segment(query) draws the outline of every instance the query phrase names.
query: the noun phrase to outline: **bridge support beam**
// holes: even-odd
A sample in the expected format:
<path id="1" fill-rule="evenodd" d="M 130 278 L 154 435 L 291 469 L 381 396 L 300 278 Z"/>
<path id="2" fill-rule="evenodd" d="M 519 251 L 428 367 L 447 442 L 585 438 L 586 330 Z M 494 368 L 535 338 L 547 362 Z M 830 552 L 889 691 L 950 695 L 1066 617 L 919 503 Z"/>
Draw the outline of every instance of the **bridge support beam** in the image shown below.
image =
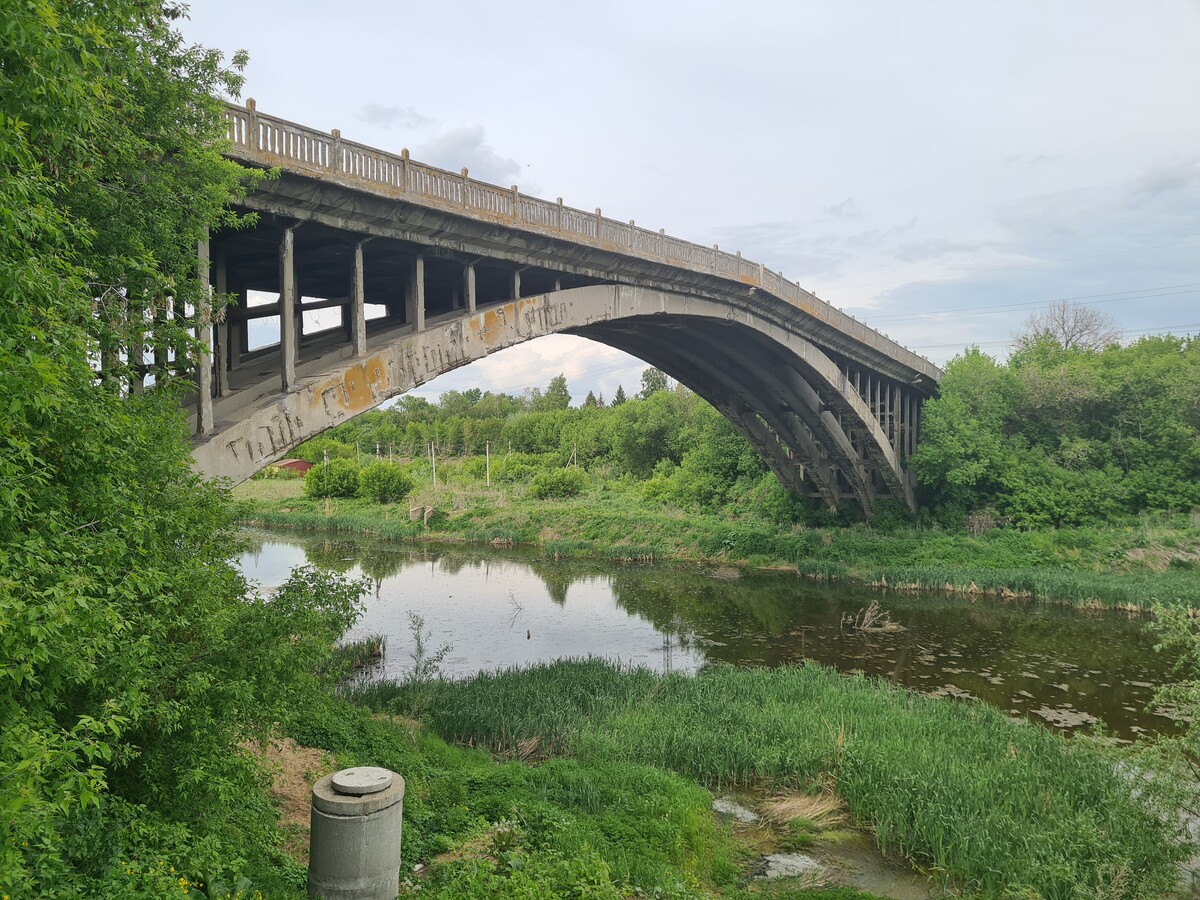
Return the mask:
<path id="1" fill-rule="evenodd" d="M 212 328 L 215 356 L 215 371 L 216 393 L 218 397 L 228 396 L 231 391 L 229 381 L 229 335 L 232 327 L 228 307 L 222 306 Z M 219 296 L 224 297 L 228 290 L 227 277 L 227 263 L 223 248 L 218 244 L 213 254 L 212 274 L 214 291 Z"/>
<path id="2" fill-rule="evenodd" d="M 413 270 L 409 280 L 409 284 L 406 299 L 405 317 L 407 322 L 413 326 L 414 331 L 422 333 L 425 329 L 425 275 L 424 256 L 419 254 L 415 258 Z"/>
<path id="3" fill-rule="evenodd" d="M 466 310 L 468 314 L 473 314 L 476 310 L 477 299 L 476 290 L 476 275 L 474 263 L 467 263 L 464 269 L 464 289 L 466 300 Z"/>
<path id="4" fill-rule="evenodd" d="M 367 241 L 357 241 L 354 247 L 354 253 L 351 285 L 350 326 L 352 352 L 354 356 L 360 358 L 367 354 L 366 337 L 364 271 L 364 245 Z"/>
<path id="5" fill-rule="evenodd" d="M 295 312 L 296 300 L 294 233 L 295 226 L 284 229 L 280 247 L 279 304 L 279 323 L 282 390 L 286 393 L 294 389 L 296 383 L 297 333 Z"/>

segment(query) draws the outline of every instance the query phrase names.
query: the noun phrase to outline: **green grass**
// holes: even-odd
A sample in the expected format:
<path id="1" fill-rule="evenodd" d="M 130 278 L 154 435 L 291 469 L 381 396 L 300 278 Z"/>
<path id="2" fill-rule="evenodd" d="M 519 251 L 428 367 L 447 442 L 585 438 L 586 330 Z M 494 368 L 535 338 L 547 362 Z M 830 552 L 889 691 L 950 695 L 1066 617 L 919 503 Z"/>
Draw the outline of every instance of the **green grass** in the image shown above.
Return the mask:
<path id="1" fill-rule="evenodd" d="M 765 566 L 787 565 L 813 580 L 851 579 L 895 587 L 1012 597 L 1080 605 L 1147 609 L 1157 604 L 1200 607 L 1200 527 L 1192 517 L 1148 517 L 1120 526 L 1032 531 L 997 529 L 978 536 L 912 528 L 884 532 L 864 525 L 828 529 L 784 528 L 761 520 L 692 513 L 643 501 L 637 491 L 618 482 L 605 483 L 582 496 L 563 500 L 532 500 L 521 487 L 423 487 L 410 502 L 431 505 L 437 511 L 429 526 L 409 520 L 408 502 L 384 506 L 360 500 L 313 501 L 304 498 L 300 481 L 251 481 L 236 490 L 243 501 L 242 521 L 259 525 L 406 540 L 434 540 L 540 546 L 551 557 L 592 556 L 630 562 L 669 559 L 700 559 Z"/>
<path id="2" fill-rule="evenodd" d="M 652 896 L 694 898 L 717 895 L 739 883 L 744 849 L 710 811 L 711 795 L 693 781 L 657 768 L 622 760 L 553 759 L 537 766 L 494 760 L 485 753 L 449 746 L 438 738 L 336 698 L 311 699 L 284 728 L 298 743 L 335 753 L 339 766 L 380 765 L 404 774 L 406 783 L 402 872 L 443 855 L 419 893 L 450 897 L 628 896 L 632 888 Z M 593 894 L 568 892 L 565 887 L 593 882 L 604 889 Z"/>
<path id="3" fill-rule="evenodd" d="M 844 677 L 818 666 L 771 670 L 720 669 L 694 677 L 619 670 L 610 663 L 594 660 L 537 666 L 426 686 L 427 722 L 445 738 L 510 753 L 534 738 L 547 754 L 565 755 L 583 766 L 620 764 L 656 767 L 722 789 L 730 786 L 832 788 L 845 800 L 856 820 L 871 827 L 881 848 L 957 879 L 968 888 L 994 897 L 1028 891 L 1045 898 L 1076 898 L 1107 890 L 1112 897 L 1156 896 L 1173 885 L 1176 863 L 1187 856 L 1162 805 L 1171 802 L 1145 787 L 1138 798 L 1110 752 L 1084 740 L 1067 741 L 1043 729 L 1013 721 L 991 707 L 933 700 L 898 690 L 881 681 Z M 402 684 L 377 684 L 358 691 L 357 700 L 378 708 L 404 711 L 411 688 Z"/>

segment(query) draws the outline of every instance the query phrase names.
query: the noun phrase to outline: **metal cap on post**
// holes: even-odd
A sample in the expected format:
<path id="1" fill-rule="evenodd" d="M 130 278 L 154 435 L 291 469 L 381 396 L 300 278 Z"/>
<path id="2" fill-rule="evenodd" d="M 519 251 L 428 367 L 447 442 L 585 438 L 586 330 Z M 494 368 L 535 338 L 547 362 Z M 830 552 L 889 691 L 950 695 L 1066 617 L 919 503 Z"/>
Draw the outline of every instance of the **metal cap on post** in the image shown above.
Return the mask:
<path id="1" fill-rule="evenodd" d="M 312 799 L 308 895 L 326 900 L 393 900 L 398 892 L 405 783 L 402 777 L 386 769 L 374 767 L 359 767 L 340 771 L 322 778 L 312 788 Z"/>

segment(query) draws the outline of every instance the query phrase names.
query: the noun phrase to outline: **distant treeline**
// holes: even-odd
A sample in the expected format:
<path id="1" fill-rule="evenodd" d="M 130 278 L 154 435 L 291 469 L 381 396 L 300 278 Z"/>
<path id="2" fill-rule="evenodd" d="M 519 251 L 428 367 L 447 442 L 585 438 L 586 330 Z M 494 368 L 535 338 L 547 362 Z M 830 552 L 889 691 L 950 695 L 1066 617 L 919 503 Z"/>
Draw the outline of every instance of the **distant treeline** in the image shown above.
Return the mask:
<path id="1" fill-rule="evenodd" d="M 911 463 L 919 479 L 924 517 L 947 527 L 962 527 L 971 514 L 1022 526 L 1075 525 L 1117 520 L 1148 511 L 1186 511 L 1200 506 L 1200 343 L 1170 335 L 1147 337 L 1125 347 L 1113 345 L 1103 350 L 1068 348 L 1046 336 L 1024 343 L 1006 363 L 971 348 L 947 364 L 940 395 L 925 405 L 920 446 Z M 393 407 L 367 413 L 302 446 L 297 454 L 312 461 L 358 455 L 409 459 L 429 456 L 431 444 L 439 457 L 483 455 L 489 446 L 500 480 L 515 480 L 544 468 L 579 465 L 596 477 L 633 482 L 647 499 L 703 511 L 751 511 L 781 523 L 833 524 L 856 517 L 849 507 L 833 514 L 809 498 L 794 498 L 778 484 L 751 447 L 718 412 L 683 386 L 671 387 L 661 371 L 647 369 L 640 392 L 627 400 L 622 388 L 609 404 L 589 393 L 583 405 L 573 408 L 566 378 L 556 375 L 545 389 L 520 396 L 471 390 L 445 392 L 438 403 L 406 396 Z M 895 504 L 883 504 L 884 520 L 905 516 Z"/>

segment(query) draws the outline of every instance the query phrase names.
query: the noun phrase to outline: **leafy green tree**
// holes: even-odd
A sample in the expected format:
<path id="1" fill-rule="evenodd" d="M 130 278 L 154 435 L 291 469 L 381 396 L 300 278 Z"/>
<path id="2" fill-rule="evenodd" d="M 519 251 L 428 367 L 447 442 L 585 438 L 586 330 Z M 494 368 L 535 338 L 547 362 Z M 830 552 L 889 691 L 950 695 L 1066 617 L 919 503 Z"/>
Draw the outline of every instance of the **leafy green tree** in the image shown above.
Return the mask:
<path id="1" fill-rule="evenodd" d="M 669 389 L 669 380 L 665 373 L 658 369 L 652 367 L 643 370 L 641 377 L 642 388 L 639 395 L 643 399 L 647 399 L 655 393 Z"/>
<path id="2" fill-rule="evenodd" d="M 133 896 L 127 871 L 164 848 L 220 870 L 264 863 L 273 839 L 274 815 L 259 788 L 259 774 L 236 745 L 281 720 L 324 641 L 353 615 L 338 599 L 311 605 L 311 591 L 257 599 L 228 561 L 236 546 L 227 500 L 218 488 L 200 483 L 191 470 L 175 372 L 160 368 L 153 391 L 125 395 L 139 346 L 187 365 L 195 319 L 186 314 L 210 304 L 199 279 L 197 245 L 210 228 L 238 224 L 228 207 L 255 177 L 220 156 L 225 117 L 219 95 L 237 92 L 241 77 L 214 52 L 186 45 L 172 26 L 180 7 L 129 0 L 85 4 L 62 0 L 0 0 L 0 476 L 0 885 L 9 896 Z"/>
<path id="3" fill-rule="evenodd" d="M 561 373 L 550 380 L 544 393 L 539 394 L 532 404 L 532 408 L 536 411 L 566 410 L 570 405 L 571 397 L 565 376 Z"/>

